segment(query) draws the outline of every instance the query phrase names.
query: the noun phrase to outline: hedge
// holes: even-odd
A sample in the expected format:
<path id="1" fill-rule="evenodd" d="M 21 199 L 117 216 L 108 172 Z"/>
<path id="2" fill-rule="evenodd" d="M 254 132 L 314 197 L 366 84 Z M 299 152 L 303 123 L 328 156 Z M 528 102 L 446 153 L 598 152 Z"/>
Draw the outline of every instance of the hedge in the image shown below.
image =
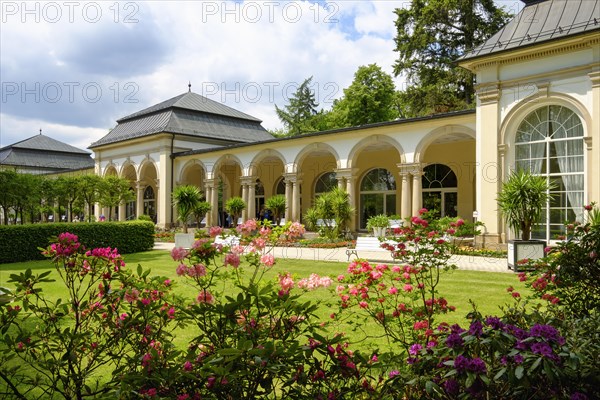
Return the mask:
<path id="1" fill-rule="evenodd" d="M 129 222 L 73 223 L 52 223 L 21 225 L 0 225 L 0 263 L 6 263 L 45 259 L 38 249 L 48 247 L 52 239 L 64 232 L 70 232 L 77 235 L 81 243 L 88 248 L 107 247 L 116 248 L 122 254 L 144 251 L 152 249 L 154 244 L 154 224 L 146 221 L 133 221 Z"/>

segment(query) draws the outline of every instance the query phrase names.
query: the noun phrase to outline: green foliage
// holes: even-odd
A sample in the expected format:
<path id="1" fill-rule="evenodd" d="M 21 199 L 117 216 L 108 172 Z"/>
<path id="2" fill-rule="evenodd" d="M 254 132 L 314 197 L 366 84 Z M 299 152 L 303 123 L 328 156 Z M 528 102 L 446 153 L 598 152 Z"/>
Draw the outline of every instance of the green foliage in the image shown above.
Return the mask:
<path id="1" fill-rule="evenodd" d="M 110 175 L 103 179 L 99 189 L 99 196 L 98 200 L 103 207 L 108 207 L 109 211 L 108 220 L 112 220 L 112 212 L 113 208 L 118 206 L 122 202 L 126 203 L 135 199 L 135 194 L 130 190 L 131 184 L 129 180 Z"/>
<path id="2" fill-rule="evenodd" d="M 275 225 L 279 225 L 282 217 L 285 213 L 286 207 L 287 207 L 286 203 L 286 199 L 285 195 L 275 195 L 266 200 L 265 204 L 265 208 L 273 212 L 274 222 L 275 220 Z"/>
<path id="3" fill-rule="evenodd" d="M 245 201 L 240 197 L 232 197 L 226 201 L 225 206 L 226 211 L 232 215 L 234 225 L 236 225 L 239 218 L 241 214 L 246 207 Z"/>
<path id="4" fill-rule="evenodd" d="M 312 76 L 303 81 L 294 94 L 290 97 L 288 105 L 281 109 L 275 105 L 277 115 L 284 125 L 286 129 L 285 136 L 296 136 L 308 132 L 314 131 L 311 122 L 312 118 L 317 114 L 317 109 L 318 105 L 315 99 L 315 93 L 310 87 L 312 80 Z"/>
<path id="5" fill-rule="evenodd" d="M 187 233 L 188 225 L 188 221 L 193 214 L 195 209 L 200 201 L 201 196 L 200 191 L 195 185 L 183 185 L 176 187 L 172 194 L 172 199 L 177 211 L 177 218 L 182 222 L 183 228 L 183 233 Z"/>
<path id="6" fill-rule="evenodd" d="M 84 245 L 89 248 L 110 246 L 118 249 L 123 254 L 148 250 L 152 248 L 154 243 L 154 224 L 147 222 L 133 221 L 122 223 L 66 223 L 0 226 L 0 263 L 4 263 L 42 259 L 39 248 L 44 248 L 48 246 L 52 238 L 64 232 L 71 232 L 77 234 Z"/>
<path id="7" fill-rule="evenodd" d="M 316 200 L 315 206 L 306 211 L 305 218 L 310 229 L 319 229 L 320 233 L 332 240 L 340 238 L 346 233 L 347 225 L 351 218 L 354 211 L 349 202 L 349 194 L 345 191 L 336 187 L 332 190 L 319 196 Z M 323 226 L 317 226 L 319 221 L 323 221 Z"/>
<path id="8" fill-rule="evenodd" d="M 535 223 L 539 222 L 542 215 L 542 211 L 552 196 L 548 193 L 554 188 L 554 184 L 549 184 L 546 178 L 541 176 L 537 176 L 525 170 L 518 170 L 512 172 L 507 181 L 505 181 L 499 194 L 497 200 L 499 208 L 510 228 L 516 233 L 521 232 L 521 240 L 529 240 L 530 238 L 532 227 Z"/>
<path id="9" fill-rule="evenodd" d="M 600 314 L 600 226 L 591 224 L 569 223 L 566 227 L 567 236 L 566 240 L 558 242 L 555 247 L 550 248 L 545 258 L 529 262 L 525 267 L 534 271 L 521 275 L 538 297 L 553 304 L 561 304 L 562 311 L 579 318 L 585 318 L 594 313 Z M 586 206 L 588 213 L 593 214 L 597 209 L 593 206 Z"/>
<path id="10" fill-rule="evenodd" d="M 137 217 L 138 220 L 141 221 L 153 222 L 152 217 L 148 216 L 150 215 L 143 214 Z"/>
<path id="11" fill-rule="evenodd" d="M 199 201 L 195 206 L 193 210 L 194 217 L 196 221 L 197 227 L 200 227 L 202 219 L 206 216 L 207 213 L 211 211 L 212 207 L 210 203 L 206 201 Z"/>
<path id="12" fill-rule="evenodd" d="M 346 89 L 344 89 L 344 98 L 333 107 L 339 107 L 346 108 L 347 112 L 346 117 L 349 126 L 356 126 L 380 122 L 390 121 L 398 117 L 395 105 L 395 87 L 391 76 L 387 74 L 376 64 L 371 64 L 367 66 L 360 66 L 355 74 L 352 84 Z"/>
<path id="13" fill-rule="evenodd" d="M 419 0 L 411 2 L 409 7 L 402 7 L 395 10 L 397 33 L 395 40 L 398 58 L 394 66 L 394 74 L 406 76 L 413 85 L 402 91 L 399 98 L 403 117 L 413 117 L 442 112 L 464 109 L 474 105 L 474 74 L 457 66 L 456 61 L 469 50 L 482 43 L 489 37 L 498 31 L 507 22 L 509 15 L 497 7 L 492 1 L 484 0 L 465 1 L 461 0 Z"/>
<path id="14" fill-rule="evenodd" d="M 383 214 L 379 214 L 371 217 L 367 220 L 367 229 L 372 230 L 370 229 L 377 228 L 387 228 L 389 224 L 389 220 L 388 216 Z"/>

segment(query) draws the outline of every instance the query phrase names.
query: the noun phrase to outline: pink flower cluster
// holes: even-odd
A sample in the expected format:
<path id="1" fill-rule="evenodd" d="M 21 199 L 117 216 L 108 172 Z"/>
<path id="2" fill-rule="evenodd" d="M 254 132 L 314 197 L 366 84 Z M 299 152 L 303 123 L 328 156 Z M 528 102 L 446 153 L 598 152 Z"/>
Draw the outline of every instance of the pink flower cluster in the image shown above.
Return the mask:
<path id="1" fill-rule="evenodd" d="M 58 235 L 58 239 L 56 243 L 51 244 L 49 250 L 44 253 L 56 257 L 68 257 L 73 255 L 77 253 L 82 246 L 78 241 L 78 236 L 70 233 L 66 232 Z"/>
<path id="2" fill-rule="evenodd" d="M 171 257 L 172 257 L 174 261 L 181 261 L 185 259 L 185 258 L 189 256 L 189 251 L 186 249 L 182 247 L 176 247 L 172 249 L 171 253 Z"/>
<path id="3" fill-rule="evenodd" d="M 207 271 L 205 265 L 199 263 L 192 266 L 188 266 L 182 263 L 177 267 L 176 272 L 178 276 L 187 276 L 195 278 L 196 277 L 202 277 L 206 275 Z"/>
<path id="4" fill-rule="evenodd" d="M 327 276 L 322 277 L 318 275 L 313 273 L 307 278 L 302 279 L 297 283 L 297 287 L 306 290 L 312 290 L 316 289 L 320 287 L 326 288 L 330 286 L 333 282 L 331 278 Z"/>
<path id="5" fill-rule="evenodd" d="M 301 238 L 304 234 L 305 233 L 305 229 L 304 225 L 303 225 L 298 222 L 293 222 L 285 232 L 285 236 L 289 239 L 297 239 Z"/>
<path id="6" fill-rule="evenodd" d="M 253 234 L 258 228 L 258 222 L 254 219 L 250 219 L 236 227 L 237 232 L 243 236 L 249 236 Z"/>
<path id="7" fill-rule="evenodd" d="M 114 265 L 114 271 L 117 272 L 126 265 L 125 264 L 121 256 L 116 248 L 112 249 L 109 246 L 104 248 L 96 248 L 89 250 L 84 254 L 88 257 L 92 257 L 101 258 L 105 260 L 110 264 Z"/>
<path id="8" fill-rule="evenodd" d="M 215 238 L 223 233 L 224 229 L 222 227 L 216 226 L 212 226 L 209 230 L 209 234 L 211 238 Z"/>

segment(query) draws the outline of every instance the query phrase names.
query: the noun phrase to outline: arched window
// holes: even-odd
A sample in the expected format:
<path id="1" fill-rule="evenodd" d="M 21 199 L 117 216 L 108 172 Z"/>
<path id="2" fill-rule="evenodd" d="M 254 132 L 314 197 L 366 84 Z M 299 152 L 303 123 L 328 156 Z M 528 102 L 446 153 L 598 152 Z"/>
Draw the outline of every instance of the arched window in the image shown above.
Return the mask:
<path id="1" fill-rule="evenodd" d="M 284 178 L 285 177 L 280 177 L 277 181 L 275 187 L 275 194 L 280 195 L 285 195 L 286 188 L 286 184 Z"/>
<path id="2" fill-rule="evenodd" d="M 543 213 L 543 221 L 535 227 L 532 233 L 533 238 L 549 240 L 553 239 L 564 232 L 564 222 L 569 221 L 582 220 L 584 196 L 584 157 L 583 126 L 579 117 L 572 111 L 564 106 L 552 105 L 539 108 L 527 115 L 518 127 L 515 139 L 515 168 L 529 170 L 534 174 L 546 177 L 548 181 L 553 183 L 556 188 L 551 191 L 552 199 L 548 204 Z"/>
<path id="3" fill-rule="evenodd" d="M 338 182 L 336 176 L 336 172 L 327 172 L 320 175 L 315 182 L 315 188 L 314 192 L 316 197 L 321 194 L 326 193 L 337 187 Z"/>
<path id="4" fill-rule="evenodd" d="M 360 186 L 360 227 L 364 229 L 366 226 L 368 218 L 375 215 L 382 214 L 391 215 L 396 214 L 396 184 L 394 176 L 387 169 L 373 169 L 362 178 Z"/>
<path id="5" fill-rule="evenodd" d="M 156 221 L 156 203 L 155 194 L 154 190 L 152 186 L 147 186 L 144 191 L 144 200 L 143 204 L 144 214 L 150 216 L 155 223 Z"/>
<path id="6" fill-rule="evenodd" d="M 422 184 L 422 203 L 424 208 L 434 212 L 439 217 L 447 216 L 450 217 L 457 217 L 458 194 L 457 187 L 457 177 L 450 167 L 443 164 L 433 164 L 427 166 L 423 169 Z"/>

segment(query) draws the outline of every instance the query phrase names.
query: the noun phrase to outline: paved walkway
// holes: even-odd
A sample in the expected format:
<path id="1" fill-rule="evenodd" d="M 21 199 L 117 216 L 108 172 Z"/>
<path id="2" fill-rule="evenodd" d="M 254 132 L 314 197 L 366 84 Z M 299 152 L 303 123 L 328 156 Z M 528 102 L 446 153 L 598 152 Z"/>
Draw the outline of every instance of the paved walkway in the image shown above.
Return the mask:
<path id="1" fill-rule="evenodd" d="M 346 252 L 346 248 L 325 249 L 321 248 L 289 247 L 275 247 L 273 251 L 274 256 L 279 259 L 300 259 L 318 261 L 348 262 L 348 258 Z M 458 269 L 494 272 L 513 273 L 508 269 L 506 258 L 497 258 L 476 256 L 454 255 L 449 262 L 456 264 Z M 390 252 L 381 250 L 383 251 L 359 251 L 359 257 L 375 262 L 393 263 Z M 169 251 L 174 247 L 174 243 L 156 243 L 154 249 L 165 250 Z"/>

